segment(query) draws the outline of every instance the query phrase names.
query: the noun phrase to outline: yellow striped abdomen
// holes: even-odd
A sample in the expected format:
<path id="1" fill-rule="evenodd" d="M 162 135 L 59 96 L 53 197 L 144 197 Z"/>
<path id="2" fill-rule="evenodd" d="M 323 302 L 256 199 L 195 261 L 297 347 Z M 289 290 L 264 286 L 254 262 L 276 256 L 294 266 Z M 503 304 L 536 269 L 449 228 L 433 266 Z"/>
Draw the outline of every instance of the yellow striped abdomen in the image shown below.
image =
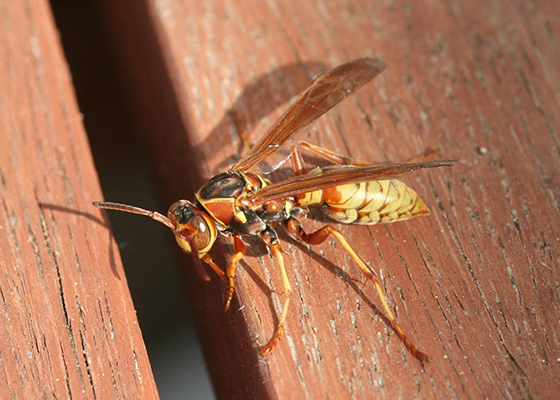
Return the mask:
<path id="1" fill-rule="evenodd" d="M 364 182 L 358 182 L 337 186 L 303 194 L 297 197 L 297 201 L 301 206 L 322 205 L 325 213 L 331 218 L 341 223 L 368 224 L 385 223 L 405 220 L 417 216 L 429 214 L 429 210 L 415 192 L 400 181 L 395 179 Z"/>

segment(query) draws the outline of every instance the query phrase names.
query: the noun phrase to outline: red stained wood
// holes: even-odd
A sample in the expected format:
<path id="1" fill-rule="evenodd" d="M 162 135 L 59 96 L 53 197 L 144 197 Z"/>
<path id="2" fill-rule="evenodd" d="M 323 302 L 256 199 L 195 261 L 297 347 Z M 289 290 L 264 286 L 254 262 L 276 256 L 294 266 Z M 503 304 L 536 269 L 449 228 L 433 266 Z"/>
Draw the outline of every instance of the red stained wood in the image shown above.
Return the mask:
<path id="1" fill-rule="evenodd" d="M 102 196 L 70 79 L 48 2 L 39 0 L 9 3 L 2 7 L 1 37 L 0 108 L 1 117 L 0 140 L 0 289 L 2 308 L 0 315 L 0 398 L 34 399 L 45 398 L 158 398 L 156 388 L 118 253 L 103 214 L 91 206 L 91 200 Z"/>
<path id="2" fill-rule="evenodd" d="M 552 397 L 559 392 L 559 276 L 560 232 L 558 176 L 560 154 L 558 93 L 560 89 L 558 1 L 519 3 L 504 1 L 398 1 L 280 2 L 132 2 L 125 9 L 108 2 L 104 10 L 142 136 L 156 158 L 161 184 L 169 204 L 181 197 L 192 199 L 196 187 L 237 160 L 241 146 L 237 126 L 244 126 L 254 142 L 318 71 L 360 56 L 382 56 L 390 66 L 382 75 L 324 117 L 309 131 L 310 142 L 365 161 L 408 160 L 428 148 L 437 148 L 436 158 L 460 158 L 455 167 L 415 172 L 404 178 L 432 210 L 431 216 L 387 226 L 341 228 L 350 242 L 380 275 L 399 322 L 415 344 L 432 358 L 424 367 L 407 352 L 383 317 L 375 292 L 335 241 L 309 249 L 282 236 L 294 293 L 284 337 L 270 355 L 260 359 L 256 353 L 272 335 L 283 300 L 281 280 L 276 265 L 257 240 L 239 269 L 237 311 L 232 315 L 223 313 L 221 281 L 202 283 L 191 270 L 187 279 L 209 368 L 220 398 L 513 398 Z M 216 246 L 213 258 L 224 265 L 233 249 L 230 243 Z M 321 217 L 305 226 L 311 229 L 322 224 Z"/>

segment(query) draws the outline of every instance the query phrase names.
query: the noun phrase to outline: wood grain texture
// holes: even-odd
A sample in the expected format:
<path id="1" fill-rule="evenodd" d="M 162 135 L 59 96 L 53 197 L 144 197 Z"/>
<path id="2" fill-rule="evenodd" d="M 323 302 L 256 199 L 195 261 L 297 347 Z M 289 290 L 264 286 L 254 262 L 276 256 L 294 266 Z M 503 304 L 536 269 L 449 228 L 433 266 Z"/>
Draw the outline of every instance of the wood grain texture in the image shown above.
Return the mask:
<path id="1" fill-rule="evenodd" d="M 0 93 L 1 127 L 0 132 L 0 290 L 2 309 L 0 316 L 0 398 L 30 399 L 51 398 L 131 398 L 158 398 L 155 384 L 117 250 L 102 213 L 91 206 L 91 201 L 101 195 L 87 140 L 75 99 L 69 72 L 66 65 L 48 2 L 39 0 L 2 3 Z"/>
<path id="2" fill-rule="evenodd" d="M 180 198 L 192 199 L 197 186 L 235 161 L 241 147 L 234 115 L 255 141 L 281 113 L 288 100 L 303 90 L 313 75 L 333 65 L 362 56 L 381 56 L 390 64 L 386 72 L 320 120 L 308 135 L 311 142 L 356 158 L 375 161 L 404 161 L 431 147 L 437 149 L 437 158 L 460 158 L 454 168 L 415 172 L 405 178 L 432 210 L 431 216 L 388 226 L 340 228 L 357 250 L 380 274 L 390 302 L 405 332 L 432 359 L 424 367 L 407 352 L 382 315 L 376 295 L 335 241 L 309 249 L 282 236 L 294 292 L 284 338 L 267 358 L 257 358 L 257 351 L 272 335 L 283 299 L 281 279 L 275 264 L 259 241 L 249 240 L 252 249 L 238 270 L 238 311 L 231 315 L 222 313 L 222 287 L 218 278 L 204 285 L 192 270 L 186 274 L 197 324 L 219 398 L 476 398 L 551 398 L 560 391 L 559 278 L 560 230 L 558 172 L 560 167 L 559 108 L 560 84 L 558 2 L 464 1 L 307 1 L 180 2 L 166 1 L 133 2 L 127 9 L 106 3 L 105 13 L 143 138 L 151 146 L 168 204 Z M 226 242 L 214 251 L 215 260 L 225 265 L 233 247 Z M 307 225 L 310 229 L 322 224 L 321 216 Z"/>

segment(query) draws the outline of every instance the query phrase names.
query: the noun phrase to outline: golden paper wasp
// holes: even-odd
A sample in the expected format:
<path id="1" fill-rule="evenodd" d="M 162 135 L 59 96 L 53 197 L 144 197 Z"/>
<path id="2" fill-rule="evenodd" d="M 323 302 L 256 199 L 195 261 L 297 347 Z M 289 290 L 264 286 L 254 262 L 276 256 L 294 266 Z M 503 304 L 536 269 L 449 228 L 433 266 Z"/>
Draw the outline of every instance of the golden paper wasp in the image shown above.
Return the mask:
<path id="1" fill-rule="evenodd" d="M 169 207 L 167 216 L 132 206 L 108 202 L 93 202 L 95 207 L 144 215 L 164 224 L 172 230 L 179 245 L 185 252 L 192 254 L 198 274 L 206 281 L 210 279 L 201 261 L 210 266 L 225 283 L 225 309 L 230 311 L 235 291 L 236 268 L 246 251 L 242 235 L 259 235 L 278 262 L 283 284 L 285 298 L 280 319 L 272 338 L 260 351 L 261 355 L 271 350 L 281 337 L 292 292 L 275 226 L 281 224 L 291 237 L 309 245 L 318 245 L 332 235 L 350 255 L 367 279 L 373 283 L 386 313 L 394 330 L 410 351 L 423 362 L 429 358 L 414 346 L 397 323 L 373 269 L 369 267 L 350 245 L 339 230 L 329 224 L 311 233 L 306 233 L 300 222 L 307 217 L 310 206 L 320 206 L 327 215 L 336 221 L 348 224 L 370 224 L 394 222 L 429 214 L 429 210 L 415 192 L 395 177 L 401 174 L 419 169 L 453 165 L 456 160 L 377 164 L 372 164 L 351 159 L 305 142 L 291 142 L 294 134 L 326 112 L 384 70 L 387 64 L 379 58 L 360 58 L 338 66 L 317 77 L 255 146 L 227 171 L 210 179 L 195 194 L 195 202 L 180 200 Z M 253 171 L 266 159 L 288 143 L 291 143 L 290 156 L 294 176 L 276 183 Z M 233 238 L 234 252 L 225 271 L 215 264 L 209 254 L 219 234 Z M 332 165 L 306 172 L 301 150 L 309 152 Z"/>

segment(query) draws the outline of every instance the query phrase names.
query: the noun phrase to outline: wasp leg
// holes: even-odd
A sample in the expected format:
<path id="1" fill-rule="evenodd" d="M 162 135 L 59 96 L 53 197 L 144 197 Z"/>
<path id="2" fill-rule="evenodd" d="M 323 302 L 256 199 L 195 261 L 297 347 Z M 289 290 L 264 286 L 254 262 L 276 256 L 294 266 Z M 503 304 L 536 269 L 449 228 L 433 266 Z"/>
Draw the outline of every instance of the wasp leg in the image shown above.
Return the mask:
<path id="1" fill-rule="evenodd" d="M 363 274 L 374 284 L 380 300 L 391 324 L 394 330 L 412 354 L 421 361 L 427 361 L 429 356 L 418 350 L 412 343 L 398 324 L 396 318 L 390 308 L 381 285 L 377 279 L 375 271 L 369 267 L 350 245 L 346 240 L 341 232 L 330 225 L 325 226 L 310 234 L 305 232 L 299 221 L 290 218 L 285 224 L 289 234 L 308 244 L 314 245 L 319 244 L 325 241 L 329 235 L 334 236 L 340 243 L 359 267 Z"/>
<path id="2" fill-rule="evenodd" d="M 217 273 L 224 283 L 226 283 L 226 276 L 224 272 L 216 265 L 212 259 L 209 254 L 205 254 L 202 258 L 203 261 L 207 264 Z"/>
<path id="3" fill-rule="evenodd" d="M 259 355 L 263 355 L 270 351 L 277 343 L 281 337 L 284 328 L 292 290 L 285 267 L 281 248 L 275 233 L 272 229 L 266 229 L 261 235 L 261 236 L 269 246 L 271 253 L 275 256 L 278 261 L 284 289 L 285 300 L 282 308 L 282 312 L 279 323 L 273 336 L 266 346 L 265 346 L 259 351 Z"/>
<path id="4" fill-rule="evenodd" d="M 238 234 L 233 234 L 234 242 L 234 246 L 235 250 L 233 255 L 231 257 L 230 262 L 226 270 L 225 279 L 227 283 L 225 295 L 225 311 L 231 311 L 231 305 L 235 292 L 235 276 L 238 263 L 243 257 L 246 251 L 246 247 L 241 238 Z"/>
<path id="5" fill-rule="evenodd" d="M 330 150 L 302 141 L 295 144 L 292 148 L 291 153 L 293 170 L 296 175 L 302 175 L 306 173 L 305 169 L 303 166 L 303 159 L 301 155 L 300 149 L 304 149 L 309 152 L 325 160 L 337 165 L 351 165 L 364 166 L 384 164 L 385 163 L 374 163 L 358 160 L 338 154 Z M 420 162 L 429 159 L 437 151 L 429 147 L 420 154 L 404 162 Z"/>
<path id="6" fill-rule="evenodd" d="M 423 151 L 423 152 L 416 156 L 408 160 L 405 161 L 408 162 L 418 162 L 427 161 L 432 155 L 436 153 L 436 149 L 428 148 Z"/>
<path id="7" fill-rule="evenodd" d="M 242 122 L 238 112 L 233 109 L 229 109 L 229 113 L 232 119 L 235 124 L 237 132 L 240 138 L 241 150 L 245 153 L 251 149 L 251 145 L 245 128 L 245 124 Z"/>
<path id="8" fill-rule="evenodd" d="M 292 167 L 295 175 L 302 175 L 306 173 L 303 158 L 300 149 L 304 149 L 309 152 L 314 154 L 320 158 L 338 165 L 356 165 L 361 166 L 376 165 L 371 163 L 353 159 L 336 153 L 324 148 L 302 141 L 293 145 L 291 151 L 291 157 Z"/>

